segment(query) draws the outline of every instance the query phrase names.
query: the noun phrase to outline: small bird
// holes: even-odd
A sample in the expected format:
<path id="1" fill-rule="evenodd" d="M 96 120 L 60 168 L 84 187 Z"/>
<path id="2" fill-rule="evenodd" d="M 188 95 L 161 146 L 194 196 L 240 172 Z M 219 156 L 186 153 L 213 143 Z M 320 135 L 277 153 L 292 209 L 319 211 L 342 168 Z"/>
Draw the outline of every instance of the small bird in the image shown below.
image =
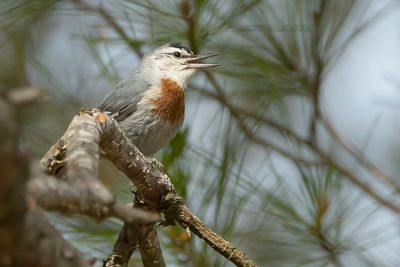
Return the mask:
<path id="1" fill-rule="evenodd" d="M 178 43 L 170 43 L 161 46 L 144 56 L 140 62 L 138 68 L 132 72 L 129 76 L 116 85 L 115 90 L 106 96 L 102 103 L 98 108 L 99 110 L 111 113 L 118 122 L 125 135 L 133 142 L 144 155 L 150 156 L 158 151 L 172 139 L 183 124 L 185 107 L 184 98 L 184 92 L 188 85 L 190 79 L 195 73 L 197 69 L 215 67 L 219 65 L 202 63 L 202 61 L 219 54 L 210 54 L 202 56 L 196 55 L 187 47 Z"/>

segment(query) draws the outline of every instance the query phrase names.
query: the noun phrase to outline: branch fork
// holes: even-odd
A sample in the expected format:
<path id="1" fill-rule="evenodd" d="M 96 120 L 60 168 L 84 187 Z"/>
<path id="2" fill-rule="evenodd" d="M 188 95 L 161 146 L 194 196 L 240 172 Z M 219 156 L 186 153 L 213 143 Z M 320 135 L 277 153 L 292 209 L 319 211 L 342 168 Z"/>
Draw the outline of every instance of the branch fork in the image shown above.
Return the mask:
<path id="1" fill-rule="evenodd" d="M 237 266 L 257 266 L 245 254 L 211 230 L 187 208 L 182 198 L 178 196 L 168 176 L 161 169 L 162 164 L 146 157 L 125 136 L 112 116 L 96 109 L 81 110 L 74 118 L 65 133 L 48 151 L 41 161 L 46 171 L 44 179 L 37 179 L 30 188 L 35 193 L 39 204 L 48 209 L 84 214 L 100 219 L 107 216 L 117 216 L 125 222 L 111 254 L 102 266 L 126 266 L 134 249 L 138 247 L 141 255 L 144 266 L 165 266 L 160 244 L 157 237 L 155 223 L 160 221 L 159 211 L 165 215 L 165 220 L 160 225 L 174 225 L 176 222 L 207 242 L 210 246 Z M 141 203 L 128 208 L 115 202 L 113 195 L 98 179 L 98 165 L 101 152 L 120 170 L 122 171 L 136 188 L 141 199 Z M 51 205 L 40 199 L 46 192 L 52 192 Z M 63 205 L 61 199 L 69 199 L 73 204 Z M 64 179 L 57 179 L 51 176 L 56 176 Z"/>

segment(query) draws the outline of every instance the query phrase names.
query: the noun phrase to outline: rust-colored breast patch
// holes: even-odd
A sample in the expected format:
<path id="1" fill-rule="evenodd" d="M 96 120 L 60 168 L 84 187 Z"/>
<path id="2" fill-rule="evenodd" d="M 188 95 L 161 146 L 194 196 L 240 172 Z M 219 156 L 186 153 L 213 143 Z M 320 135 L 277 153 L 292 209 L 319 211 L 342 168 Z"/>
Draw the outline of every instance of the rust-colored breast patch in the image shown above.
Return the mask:
<path id="1" fill-rule="evenodd" d="M 184 102 L 184 92 L 183 88 L 178 85 L 175 81 L 168 79 L 161 79 L 161 93 L 159 97 L 153 100 L 154 108 L 154 112 L 162 118 L 171 122 L 176 123 L 183 121 L 184 117 L 184 111 L 185 107 Z"/>

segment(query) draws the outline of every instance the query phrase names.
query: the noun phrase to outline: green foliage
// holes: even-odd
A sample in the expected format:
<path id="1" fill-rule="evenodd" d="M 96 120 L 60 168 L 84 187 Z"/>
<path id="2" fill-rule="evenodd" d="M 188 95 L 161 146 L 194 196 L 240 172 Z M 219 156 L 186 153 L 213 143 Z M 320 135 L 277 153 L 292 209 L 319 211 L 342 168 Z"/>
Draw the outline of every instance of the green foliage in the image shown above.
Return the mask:
<path id="1" fill-rule="evenodd" d="M 165 149 L 163 149 L 161 162 L 165 168 L 166 173 L 170 175 L 172 183 L 173 183 L 175 188 L 179 195 L 186 199 L 187 195 L 187 187 L 190 182 L 191 175 L 189 170 L 184 167 L 184 164 L 178 160 L 184 158 L 184 150 L 187 144 L 187 138 L 189 133 L 189 129 L 185 128 L 176 135 Z"/>

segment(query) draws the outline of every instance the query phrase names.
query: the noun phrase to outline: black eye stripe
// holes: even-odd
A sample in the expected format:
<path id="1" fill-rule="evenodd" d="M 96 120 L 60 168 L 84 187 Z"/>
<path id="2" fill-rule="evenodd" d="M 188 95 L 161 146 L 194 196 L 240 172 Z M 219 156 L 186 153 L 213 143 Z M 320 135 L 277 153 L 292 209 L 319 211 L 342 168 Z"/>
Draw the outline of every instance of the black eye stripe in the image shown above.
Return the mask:
<path id="1" fill-rule="evenodd" d="M 173 56 L 177 58 L 187 58 L 191 56 L 187 55 L 186 55 L 179 52 L 171 52 L 173 53 L 168 53 L 168 54 Z"/>

